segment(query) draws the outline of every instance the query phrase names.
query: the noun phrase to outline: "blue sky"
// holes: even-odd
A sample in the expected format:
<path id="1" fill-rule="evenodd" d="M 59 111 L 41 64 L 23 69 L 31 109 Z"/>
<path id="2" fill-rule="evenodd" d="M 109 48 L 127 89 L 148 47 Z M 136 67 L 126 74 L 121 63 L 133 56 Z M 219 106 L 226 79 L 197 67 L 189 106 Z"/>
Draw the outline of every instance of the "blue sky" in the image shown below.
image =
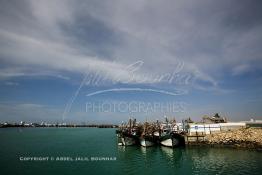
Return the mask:
<path id="1" fill-rule="evenodd" d="M 0 0 L 0 121 L 56 122 L 118 123 L 132 116 L 142 120 L 149 120 L 162 119 L 164 115 L 175 117 L 179 120 L 189 117 L 199 121 L 203 115 L 212 115 L 217 112 L 233 121 L 256 119 L 261 119 L 262 113 L 262 47 L 262 5 L 260 1 L 253 0 L 249 1 L 230 0 L 212 1 L 202 0 L 196 1 L 192 0 L 184 1 L 180 0 L 150 1 L 128 1 L 112 0 L 108 1 L 82 0 L 71 1 L 49 0 L 42 1 L 24 0 L 14 0 L 10 1 Z M 112 104 L 168 104 L 178 104 L 179 111 L 138 111 L 134 112 L 126 111 L 86 111 L 86 104 Z"/>

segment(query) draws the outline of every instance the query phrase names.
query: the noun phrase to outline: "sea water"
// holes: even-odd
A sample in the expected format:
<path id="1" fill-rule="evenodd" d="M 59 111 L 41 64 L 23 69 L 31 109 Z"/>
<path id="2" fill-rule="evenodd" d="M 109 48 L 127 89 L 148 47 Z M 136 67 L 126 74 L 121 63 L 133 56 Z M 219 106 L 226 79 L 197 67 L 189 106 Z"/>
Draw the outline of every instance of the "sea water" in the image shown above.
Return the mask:
<path id="1" fill-rule="evenodd" d="M 132 146 L 126 147 L 117 145 L 115 129 L 89 128 L 0 128 L 0 162 L 1 174 L 39 174 L 50 174 L 85 174 L 89 175 L 96 174 L 120 174 L 129 175 L 133 174 L 138 175 L 146 174 L 150 175 L 161 174 L 167 175 L 172 174 L 230 174 L 234 175 L 239 174 L 262 174 L 262 153 L 257 151 L 247 150 L 241 150 L 229 148 L 215 148 L 205 147 L 183 148 L 171 148 L 158 146 L 146 148 L 139 146 Z"/>

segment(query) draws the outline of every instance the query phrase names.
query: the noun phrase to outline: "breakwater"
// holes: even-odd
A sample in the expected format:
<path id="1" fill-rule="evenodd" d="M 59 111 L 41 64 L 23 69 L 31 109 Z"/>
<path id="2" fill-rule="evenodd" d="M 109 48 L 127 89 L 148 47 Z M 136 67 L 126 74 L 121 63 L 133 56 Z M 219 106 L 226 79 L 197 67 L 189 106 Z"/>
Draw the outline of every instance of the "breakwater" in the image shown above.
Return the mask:
<path id="1" fill-rule="evenodd" d="M 218 133 L 207 135 L 206 134 L 205 140 L 205 144 L 207 144 L 213 146 L 229 146 L 239 148 L 248 148 L 262 150 L 262 128 L 244 128 L 236 130 Z"/>
<path id="2" fill-rule="evenodd" d="M 242 128 L 240 129 L 235 129 L 237 130 L 219 132 L 211 134 L 204 134 L 192 135 L 186 134 L 184 135 L 185 141 L 185 145 L 188 146 L 203 146 L 220 147 L 224 147 L 243 148 L 259 150 L 262 150 L 262 128 Z"/>

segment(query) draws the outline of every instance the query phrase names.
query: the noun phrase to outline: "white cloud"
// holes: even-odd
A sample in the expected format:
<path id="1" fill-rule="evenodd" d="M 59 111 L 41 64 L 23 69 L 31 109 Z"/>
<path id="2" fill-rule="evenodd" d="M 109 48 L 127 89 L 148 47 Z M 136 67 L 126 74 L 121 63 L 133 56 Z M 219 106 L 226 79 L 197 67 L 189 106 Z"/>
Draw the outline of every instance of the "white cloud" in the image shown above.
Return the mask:
<path id="1" fill-rule="evenodd" d="M 12 58 L 7 61 L 15 64 L 37 66 L 43 66 L 48 70 L 42 73 L 40 72 L 27 73 L 26 69 L 16 68 L 11 68 L 3 69 L 0 73 L 0 77 L 5 78 L 11 77 L 26 76 L 35 76 L 39 75 L 50 76 L 55 76 L 59 78 L 64 77 L 60 75 L 54 75 L 52 70 L 62 70 L 75 72 L 80 73 L 95 73 L 108 78 L 113 81 L 125 82 L 137 82 L 144 81 L 144 78 L 139 75 L 138 71 L 131 73 L 128 69 L 128 64 L 113 62 L 99 59 L 96 57 L 92 57 L 79 54 L 75 49 L 69 47 L 63 43 L 59 43 L 51 42 L 44 40 L 38 39 L 28 36 L 23 36 L 13 33 L 6 31 L 0 31 L 0 35 L 5 41 L 11 43 L 10 45 L 1 47 L 0 49 L 2 54 L 7 57 Z M 145 82 L 150 82 L 154 80 L 149 79 Z M 132 81 L 129 80 L 132 75 L 133 76 Z"/>
<path id="2" fill-rule="evenodd" d="M 37 78 L 42 77 L 52 77 L 66 80 L 70 80 L 70 77 L 63 75 L 62 76 L 59 72 L 55 71 L 44 70 L 34 69 L 31 68 L 31 69 L 19 67 L 7 67 L 9 68 L 4 68 L 0 69 L 0 80 L 6 80 L 14 78 L 23 77 L 33 77 Z"/>
<path id="3" fill-rule="evenodd" d="M 28 0 L 29 7 L 25 9 L 31 12 L 19 19 L 19 15 L 24 13 L 18 9 L 12 9 L 16 11 L 14 16 L 3 15 L 1 19 L 3 23 L 0 28 L 0 57 L 12 69 L 13 65 L 19 67 L 27 67 L 27 69 L 19 71 L 1 71 L 0 77 L 28 76 L 29 72 L 24 70 L 37 66 L 48 71 L 58 73 L 57 77 L 64 78 L 58 71 L 68 71 L 76 73 L 96 73 L 113 81 L 128 82 L 131 74 L 126 70 L 126 66 L 139 60 L 144 62 L 143 68 L 136 72 L 133 83 L 141 81 L 144 74 L 156 74 L 171 73 L 179 62 L 184 62 L 183 71 L 191 73 L 198 79 L 209 83 L 213 87 L 219 86 L 219 76 L 223 73 L 223 69 L 233 69 L 233 74 L 245 73 L 246 68 L 237 67 L 241 64 L 251 67 L 261 65 L 261 50 L 258 44 L 262 42 L 260 25 L 254 25 L 247 29 L 242 29 L 245 24 L 241 25 L 238 29 L 231 30 L 230 27 L 243 21 L 232 21 L 231 26 L 226 23 L 236 14 L 246 14 L 245 4 L 241 4 L 235 9 L 227 9 L 228 5 L 227 1 L 210 3 L 205 1 L 168 1 L 164 3 L 159 1 L 138 1 L 134 2 L 122 1 L 105 2 L 91 1 L 80 1 L 76 3 L 71 1 L 40 1 Z M 120 39 L 122 43 L 115 46 L 109 45 L 101 46 L 94 43 L 87 38 L 78 38 L 64 30 L 63 27 L 73 27 L 79 16 L 90 16 L 95 20 L 103 24 L 97 28 L 107 28 L 117 34 L 113 37 Z M 82 39 L 98 48 L 104 47 L 113 53 L 106 58 L 102 57 L 89 45 L 82 45 L 75 41 Z M 90 23 L 89 18 L 84 18 L 77 23 Z M 83 27 L 74 30 L 87 31 L 90 29 Z M 33 70 L 32 74 L 37 75 L 37 70 Z M 95 27 L 96 23 L 89 26 Z M 152 82 L 153 78 L 146 81 Z"/>
<path id="4" fill-rule="evenodd" d="M 250 66 L 246 64 L 241 64 L 243 65 L 239 65 L 233 68 L 232 71 L 232 75 L 240 75 L 250 71 L 251 67 Z"/>

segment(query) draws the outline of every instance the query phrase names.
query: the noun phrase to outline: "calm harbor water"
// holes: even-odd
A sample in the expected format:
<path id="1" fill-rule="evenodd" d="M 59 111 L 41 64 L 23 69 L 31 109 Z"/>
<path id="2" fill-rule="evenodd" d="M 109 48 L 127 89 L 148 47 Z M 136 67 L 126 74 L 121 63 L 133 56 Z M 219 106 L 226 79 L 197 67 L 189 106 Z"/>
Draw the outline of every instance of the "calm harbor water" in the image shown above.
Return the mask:
<path id="1" fill-rule="evenodd" d="M 0 130 L 0 162 L 1 174 L 96 174 L 137 174 L 148 174 L 152 175 L 157 174 L 243 174 L 262 174 L 262 152 L 246 150 L 239 150 L 227 148 L 196 148 L 174 149 L 163 147 L 159 147 L 143 148 L 138 146 L 126 147 L 117 146 L 115 133 L 115 129 L 81 128 L 5 128 Z M 26 157 L 48 157 L 49 161 L 26 161 Z M 106 157 L 116 157 L 116 160 L 96 160 Z M 69 160 L 56 160 L 57 157 L 69 157 Z M 82 161 L 74 159 L 77 157 L 83 157 Z"/>

